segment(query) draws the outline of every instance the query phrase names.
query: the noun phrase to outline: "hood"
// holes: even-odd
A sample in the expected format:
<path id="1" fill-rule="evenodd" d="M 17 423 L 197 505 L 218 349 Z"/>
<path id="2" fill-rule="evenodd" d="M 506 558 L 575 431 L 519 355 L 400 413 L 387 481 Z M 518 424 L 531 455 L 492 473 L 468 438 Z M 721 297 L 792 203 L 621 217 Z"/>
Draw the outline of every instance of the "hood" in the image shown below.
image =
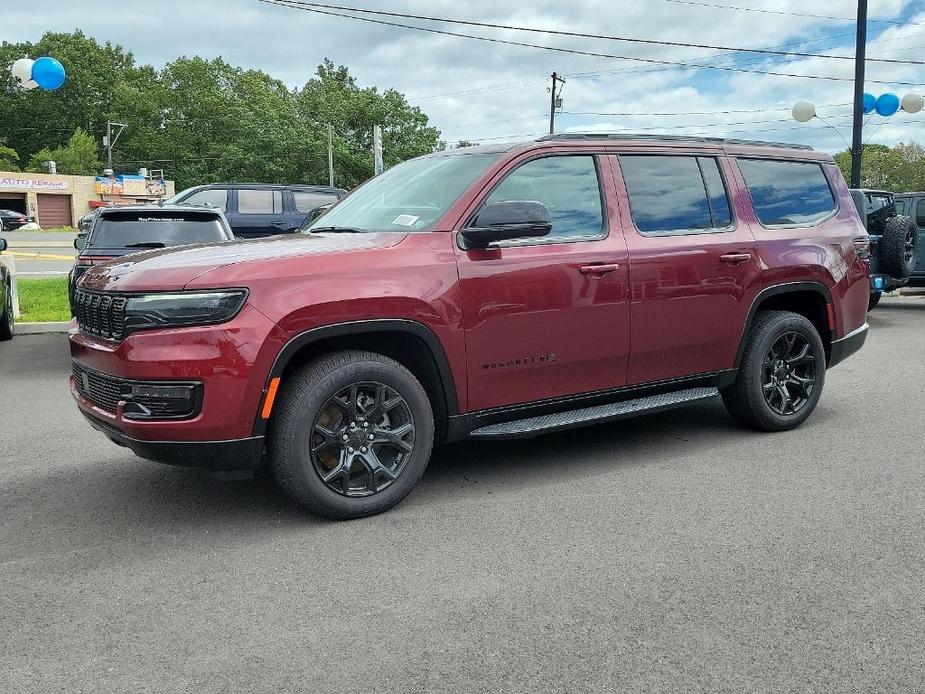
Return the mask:
<path id="1" fill-rule="evenodd" d="M 130 291 L 179 290 L 201 275 L 226 266 L 326 254 L 348 253 L 396 246 L 408 234 L 399 232 L 375 233 L 337 233 L 283 235 L 253 240 L 200 244 L 136 253 L 90 269 L 82 277 L 80 285 L 88 289 L 112 291 Z"/>

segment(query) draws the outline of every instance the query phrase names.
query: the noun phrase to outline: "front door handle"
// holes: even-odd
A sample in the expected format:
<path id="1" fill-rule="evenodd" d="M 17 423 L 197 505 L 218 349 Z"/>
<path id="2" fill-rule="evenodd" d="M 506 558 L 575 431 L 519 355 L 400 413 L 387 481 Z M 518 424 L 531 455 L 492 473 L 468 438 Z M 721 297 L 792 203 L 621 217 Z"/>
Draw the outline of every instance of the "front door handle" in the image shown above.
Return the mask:
<path id="1" fill-rule="evenodd" d="M 750 261 L 752 258 L 752 253 L 742 252 L 740 253 L 728 253 L 720 256 L 720 260 L 725 263 L 733 265 L 737 265 L 744 262 Z"/>
<path id="2" fill-rule="evenodd" d="M 275 220 L 271 221 L 271 224 L 275 226 L 283 226 L 288 224 L 289 223 L 285 220 Z"/>
<path id="3" fill-rule="evenodd" d="M 589 275 L 602 275 L 619 270 L 619 264 L 615 263 L 611 263 L 609 264 L 596 264 L 582 265 L 579 269 L 582 274 Z"/>

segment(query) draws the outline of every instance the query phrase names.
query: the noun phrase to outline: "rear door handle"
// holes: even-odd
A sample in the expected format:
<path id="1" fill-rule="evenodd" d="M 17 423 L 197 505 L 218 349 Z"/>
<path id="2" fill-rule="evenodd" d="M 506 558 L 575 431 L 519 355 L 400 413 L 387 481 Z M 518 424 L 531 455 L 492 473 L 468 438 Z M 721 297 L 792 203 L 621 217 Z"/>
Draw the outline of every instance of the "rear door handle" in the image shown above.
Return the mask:
<path id="1" fill-rule="evenodd" d="M 728 253 L 720 256 L 721 261 L 728 264 L 734 265 L 749 261 L 752 259 L 752 254 L 743 252 L 741 253 Z"/>
<path id="2" fill-rule="evenodd" d="M 619 270 L 619 264 L 615 263 L 611 263 L 609 264 L 596 264 L 582 265 L 579 269 L 582 274 L 598 275 L 602 275 Z"/>
<path id="3" fill-rule="evenodd" d="M 289 223 L 285 220 L 275 220 L 271 221 L 271 224 L 275 226 L 283 226 L 288 224 Z"/>

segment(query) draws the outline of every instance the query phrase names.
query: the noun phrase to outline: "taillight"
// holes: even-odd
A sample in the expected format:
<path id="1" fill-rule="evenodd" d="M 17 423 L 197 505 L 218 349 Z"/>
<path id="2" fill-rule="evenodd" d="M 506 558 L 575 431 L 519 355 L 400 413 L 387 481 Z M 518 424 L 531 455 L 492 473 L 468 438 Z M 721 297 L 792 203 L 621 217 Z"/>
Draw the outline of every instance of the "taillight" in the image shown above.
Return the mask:
<path id="1" fill-rule="evenodd" d="M 104 263 L 114 259 L 114 257 L 108 256 L 79 256 L 76 261 L 76 266 L 81 267 L 88 267 Z"/>
<path id="2" fill-rule="evenodd" d="M 864 260 L 869 260 L 870 256 L 870 240 L 868 236 L 854 238 L 853 243 L 858 257 Z"/>

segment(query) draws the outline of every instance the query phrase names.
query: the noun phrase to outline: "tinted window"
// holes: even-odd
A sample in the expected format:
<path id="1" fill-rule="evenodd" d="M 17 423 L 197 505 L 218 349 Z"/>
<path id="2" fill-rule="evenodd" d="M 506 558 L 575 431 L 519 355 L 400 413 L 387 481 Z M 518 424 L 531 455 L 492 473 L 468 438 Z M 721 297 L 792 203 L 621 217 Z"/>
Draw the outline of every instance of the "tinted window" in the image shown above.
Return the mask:
<path id="1" fill-rule="evenodd" d="M 229 237 L 221 223 L 213 214 L 207 215 L 192 213 L 183 213 L 171 212 L 168 208 L 161 211 L 110 214 L 101 217 L 89 236 L 87 247 L 111 249 L 137 247 L 142 250 L 146 247 L 170 246 L 228 240 Z"/>
<path id="2" fill-rule="evenodd" d="M 238 212 L 241 214 L 277 214 L 282 212 L 282 195 L 280 191 L 249 189 L 240 189 L 237 191 L 238 203 Z"/>
<path id="3" fill-rule="evenodd" d="M 905 215 L 906 213 L 905 211 L 906 207 L 905 200 L 895 200 L 894 202 L 896 209 L 898 215 Z"/>
<path id="4" fill-rule="evenodd" d="M 296 211 L 302 213 L 308 213 L 325 204 L 337 200 L 337 195 L 303 191 L 293 191 L 293 194 Z"/>
<path id="5" fill-rule="evenodd" d="M 716 158 L 709 157 L 634 155 L 622 155 L 619 161 L 630 200 L 631 213 L 636 226 L 642 234 L 654 234 L 687 231 L 721 229 L 728 227 L 732 220 L 728 199 Z"/>
<path id="6" fill-rule="evenodd" d="M 757 217 L 763 225 L 811 224 L 827 217 L 836 209 L 835 201 L 823 170 L 819 164 L 805 162 L 739 159 L 738 164 L 747 185 Z"/>
<path id="7" fill-rule="evenodd" d="M 195 193 L 184 200 L 182 204 L 197 205 L 211 205 L 219 208 L 224 211 L 227 209 L 227 190 L 223 189 L 206 189 Z"/>
<path id="8" fill-rule="evenodd" d="M 925 199 L 921 199 L 917 202 L 916 209 L 916 222 L 917 226 L 921 227 L 925 227 Z"/>
<path id="9" fill-rule="evenodd" d="M 491 193 L 485 203 L 521 200 L 542 202 L 548 209 L 552 223 L 551 236 L 565 238 L 601 237 L 603 229 L 603 215 L 600 189 L 594 156 L 552 156 L 531 161 L 521 166 L 503 180 Z"/>

